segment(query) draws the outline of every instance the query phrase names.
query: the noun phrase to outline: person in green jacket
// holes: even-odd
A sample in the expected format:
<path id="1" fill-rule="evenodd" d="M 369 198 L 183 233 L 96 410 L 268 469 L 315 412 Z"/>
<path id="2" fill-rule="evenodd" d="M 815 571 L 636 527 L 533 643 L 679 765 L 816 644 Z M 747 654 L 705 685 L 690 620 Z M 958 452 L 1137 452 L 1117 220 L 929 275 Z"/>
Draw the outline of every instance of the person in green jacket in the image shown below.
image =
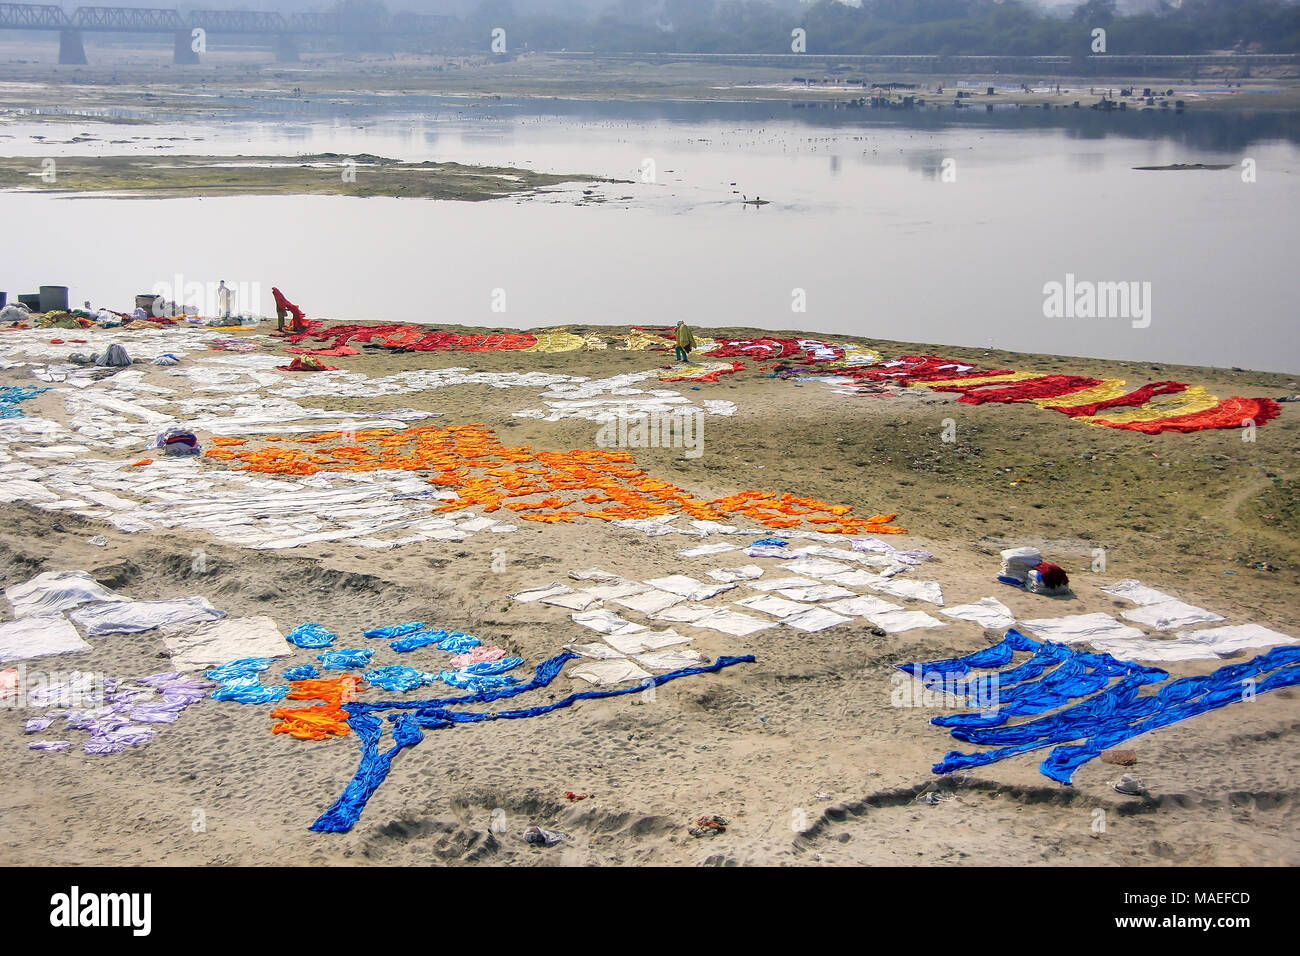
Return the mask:
<path id="1" fill-rule="evenodd" d="M 689 352 L 695 348 L 696 344 L 694 337 L 690 329 L 683 321 L 679 321 L 676 326 L 676 340 L 675 359 L 680 362 L 687 362 L 689 358 Z"/>

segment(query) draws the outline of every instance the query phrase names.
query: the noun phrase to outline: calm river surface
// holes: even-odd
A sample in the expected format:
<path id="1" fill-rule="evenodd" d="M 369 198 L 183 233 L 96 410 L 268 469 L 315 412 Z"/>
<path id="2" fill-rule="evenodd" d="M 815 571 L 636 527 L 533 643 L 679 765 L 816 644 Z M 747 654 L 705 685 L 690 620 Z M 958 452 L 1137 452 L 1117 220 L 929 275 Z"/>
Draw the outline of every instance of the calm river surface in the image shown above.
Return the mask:
<path id="1" fill-rule="evenodd" d="M 69 284 L 73 299 L 120 308 L 159 283 L 225 281 L 259 291 L 259 311 L 271 312 L 270 285 L 277 285 L 315 317 L 467 324 L 505 328 L 634 323 L 788 329 L 1065 354 L 1300 372 L 1296 248 L 1300 210 L 1300 119 L 1285 114 L 976 110 L 935 113 L 793 108 L 788 104 L 460 101 L 407 97 L 302 100 L 247 96 L 238 119 L 176 118 L 155 126 L 0 125 L 0 154 L 41 158 L 92 155 L 369 153 L 404 159 L 519 166 L 632 181 L 596 186 L 597 202 L 578 203 L 580 187 L 526 199 L 476 203 L 313 197 L 129 200 L 1 193 L 0 287 L 13 296 L 42 284 Z M 1139 283 L 1145 317 L 1046 318 L 1044 285 L 1078 281 Z M 1228 162 L 1226 170 L 1147 172 L 1132 166 Z M 1242 181 L 1244 160 L 1253 160 L 1255 182 Z M 770 205 L 742 205 L 757 195 Z"/>

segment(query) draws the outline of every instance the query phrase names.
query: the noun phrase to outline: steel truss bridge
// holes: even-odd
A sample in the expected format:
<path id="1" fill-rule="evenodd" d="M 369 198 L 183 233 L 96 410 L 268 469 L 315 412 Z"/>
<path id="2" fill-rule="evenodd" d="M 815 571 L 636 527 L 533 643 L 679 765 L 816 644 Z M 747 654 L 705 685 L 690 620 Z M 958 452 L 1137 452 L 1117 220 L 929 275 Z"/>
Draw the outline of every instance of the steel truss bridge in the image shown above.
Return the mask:
<path id="1" fill-rule="evenodd" d="M 86 64 L 82 35 L 86 32 L 153 33 L 175 36 L 175 63 L 197 63 L 199 51 L 195 49 L 195 38 L 209 34 L 274 36 L 278 61 L 297 59 L 295 36 L 414 35 L 433 35 L 445 28 L 445 17 L 402 14 L 401 29 L 361 25 L 332 14 L 310 13 L 287 14 L 237 10 L 197 10 L 184 14 L 175 9 L 90 6 L 79 7 L 70 14 L 58 5 L 23 3 L 0 3 L 0 30 L 50 31 L 60 33 L 60 63 Z"/>

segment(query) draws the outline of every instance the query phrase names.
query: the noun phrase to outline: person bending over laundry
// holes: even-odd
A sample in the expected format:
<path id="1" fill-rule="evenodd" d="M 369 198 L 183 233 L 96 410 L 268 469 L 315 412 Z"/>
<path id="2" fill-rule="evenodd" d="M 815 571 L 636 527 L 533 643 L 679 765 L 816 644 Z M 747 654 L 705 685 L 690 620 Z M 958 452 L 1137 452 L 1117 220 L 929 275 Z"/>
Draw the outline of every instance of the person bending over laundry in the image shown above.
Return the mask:
<path id="1" fill-rule="evenodd" d="M 675 359 L 680 362 L 687 362 L 689 358 L 689 353 L 697 346 L 690 328 L 682 321 L 678 321 L 676 328 L 676 338 Z"/>
<path id="2" fill-rule="evenodd" d="M 287 315 L 292 314 L 293 320 L 290 324 L 289 331 L 296 333 L 304 331 L 303 322 L 305 318 L 304 312 L 296 305 L 288 300 L 278 288 L 272 286 L 272 291 L 276 309 L 277 319 L 277 329 L 280 333 L 285 331 L 285 319 Z"/>

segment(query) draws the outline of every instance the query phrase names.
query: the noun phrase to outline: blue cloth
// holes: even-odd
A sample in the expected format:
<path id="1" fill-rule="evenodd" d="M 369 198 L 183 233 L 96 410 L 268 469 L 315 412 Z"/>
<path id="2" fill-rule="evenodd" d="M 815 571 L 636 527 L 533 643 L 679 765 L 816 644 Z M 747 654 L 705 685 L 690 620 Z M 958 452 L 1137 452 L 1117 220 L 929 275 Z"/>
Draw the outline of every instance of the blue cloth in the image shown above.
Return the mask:
<path id="1" fill-rule="evenodd" d="M 271 666 L 272 660 L 268 658 L 245 658 L 228 662 L 214 669 L 205 672 L 204 676 L 211 680 L 223 683 L 239 678 L 249 677 L 266 670 Z"/>
<path id="2" fill-rule="evenodd" d="M 355 825 L 370 798 L 386 778 L 393 759 L 398 752 L 423 740 L 421 727 L 442 729 L 460 723 L 539 716 L 570 705 L 579 700 L 611 697 L 644 690 L 646 682 L 615 690 L 577 693 L 550 704 L 518 710 L 479 714 L 468 714 L 448 710 L 450 706 L 469 703 L 485 703 L 547 686 L 558 676 L 564 663 L 578 656 L 566 651 L 539 664 L 532 680 L 505 688 L 478 691 L 461 697 L 415 701 L 350 702 L 343 707 L 349 714 L 348 722 L 361 741 L 362 753 L 357 770 L 336 802 L 311 825 L 315 832 L 347 832 Z M 655 686 L 680 677 L 717 671 L 738 663 L 755 662 L 752 654 L 741 657 L 720 657 L 713 664 L 679 670 L 649 678 Z M 376 712 L 394 709 L 400 711 L 387 717 L 392 723 L 393 746 L 381 754 L 377 747 L 383 726 Z"/>
<path id="3" fill-rule="evenodd" d="M 387 639 L 398 638 L 422 630 L 427 626 L 425 622 L 410 622 L 403 624 L 372 629 L 364 632 L 364 636 L 368 638 L 380 638 Z"/>
<path id="4" fill-rule="evenodd" d="M 771 538 L 765 538 L 757 540 L 751 543 L 750 547 L 763 546 L 784 547 L 788 545 L 788 541 L 773 537 Z"/>
<path id="5" fill-rule="evenodd" d="M 295 627 L 284 639 L 298 647 L 311 649 L 329 647 L 338 637 L 318 623 L 304 623 Z"/>
<path id="6" fill-rule="evenodd" d="M 214 700 L 235 702 L 243 704 L 262 704 L 283 699 L 287 694 L 289 689 L 287 685 L 266 686 L 261 684 L 259 678 L 255 675 L 235 677 L 221 684 L 213 690 L 210 696 Z"/>
<path id="7" fill-rule="evenodd" d="M 439 679 L 450 686 L 477 691 L 501 688 L 517 683 L 516 679 L 508 675 L 475 675 L 463 669 L 454 671 L 444 670 L 438 674 Z"/>
<path id="8" fill-rule="evenodd" d="M 1021 670 L 1047 653 L 1061 662 L 1041 679 L 1022 682 L 999 696 L 999 709 L 992 715 L 943 715 L 932 722 L 950 727 L 953 738 L 995 748 L 975 753 L 949 752 L 932 770 L 939 774 L 977 767 L 1050 746 L 1055 747 L 1040 764 L 1040 771 L 1051 779 L 1069 785 L 1074 770 L 1107 749 L 1140 734 L 1243 700 L 1243 682 L 1257 679 L 1256 694 L 1300 683 L 1300 646 L 1279 647 L 1249 661 L 1220 668 L 1210 674 L 1168 681 L 1167 671 L 1119 660 L 1108 655 L 1073 652 L 1064 657 L 1049 644 L 1032 658 L 1011 671 Z M 1046 714 L 1023 723 L 1007 724 L 1009 716 Z M 1141 693 L 1148 686 L 1156 688 L 1153 693 Z M 1080 701 L 1067 707 L 1070 699 Z"/>
<path id="9" fill-rule="evenodd" d="M 317 658 L 325 669 L 346 669 L 366 667 L 374 653 L 373 649 L 341 649 L 322 652 Z"/>
<path id="10" fill-rule="evenodd" d="M 388 645 L 392 650 L 402 653 L 435 644 L 439 649 L 453 653 L 463 653 L 481 644 L 479 639 L 459 631 L 449 631 L 441 629 L 411 632 Z"/>
<path id="11" fill-rule="evenodd" d="M 51 389 L 47 387 L 25 386 L 0 386 L 0 419 L 23 417 L 22 411 L 17 407 L 19 403 L 27 401 L 46 391 Z"/>
<path id="12" fill-rule="evenodd" d="M 393 759 L 400 751 L 421 741 L 425 735 L 409 714 L 398 714 L 393 726 L 393 747 L 380 754 L 377 744 L 382 732 L 382 724 L 378 717 L 368 714 L 351 717 L 348 722 L 362 742 L 362 758 L 357 770 L 336 802 L 312 824 L 310 829 L 317 832 L 347 832 L 352 828 L 370 798 L 387 777 Z"/>
<path id="13" fill-rule="evenodd" d="M 486 676 L 502 674 L 523 664 L 523 658 L 515 656 L 511 656 L 495 661 L 483 661 L 460 668 L 461 672 L 477 676 Z"/>
<path id="14" fill-rule="evenodd" d="M 925 680 L 937 674 L 938 680 L 927 680 L 929 684 L 942 683 L 943 675 L 967 674 L 971 668 L 987 669 L 1003 667 L 1012 661 L 1014 651 L 1037 651 L 1042 646 L 1040 642 L 1026 636 L 1013 628 L 1008 630 L 1000 642 L 987 648 L 958 658 L 942 659 L 925 663 L 917 663 L 897 665 L 899 669 L 910 672 L 919 679 Z"/>
<path id="15" fill-rule="evenodd" d="M 304 664 L 284 670 L 283 675 L 287 680 L 296 681 L 319 678 L 320 672 L 314 665 L 308 664 Z"/>
<path id="16" fill-rule="evenodd" d="M 437 643 L 438 649 L 456 654 L 468 652 L 473 648 L 480 645 L 481 641 L 475 637 L 457 631 L 449 634 Z"/>
<path id="17" fill-rule="evenodd" d="M 424 672 L 401 665 L 389 665 L 374 668 L 363 673 L 363 677 L 369 683 L 385 690 L 405 692 L 435 682 L 439 675 Z"/>

